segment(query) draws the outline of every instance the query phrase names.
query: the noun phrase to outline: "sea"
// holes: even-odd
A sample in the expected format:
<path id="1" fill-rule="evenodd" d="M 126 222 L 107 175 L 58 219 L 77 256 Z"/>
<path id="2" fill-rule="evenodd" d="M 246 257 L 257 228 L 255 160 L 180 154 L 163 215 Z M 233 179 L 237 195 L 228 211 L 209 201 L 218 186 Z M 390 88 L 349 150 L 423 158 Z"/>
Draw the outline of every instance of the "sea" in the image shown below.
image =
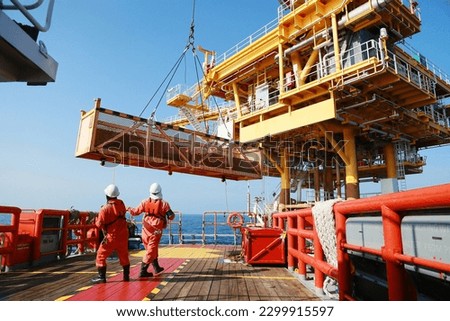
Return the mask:
<path id="1" fill-rule="evenodd" d="M 241 234 L 239 230 L 231 228 L 227 223 L 228 214 L 223 212 L 221 213 L 187 214 L 182 214 L 176 213 L 175 219 L 168 224 L 167 228 L 163 230 L 163 235 L 161 240 L 161 244 L 213 244 L 236 245 L 241 244 Z M 0 213 L 0 225 L 11 225 L 11 214 L 4 214 Z M 136 225 L 136 234 L 140 236 L 142 224 L 141 225 L 142 216 L 138 216 L 133 218 Z"/>
<path id="2" fill-rule="evenodd" d="M 199 214 L 187 214 L 177 215 L 164 231 L 161 241 L 161 244 L 219 244 L 236 245 L 241 243 L 241 235 L 240 230 L 231 228 L 227 223 L 228 214 L 218 213 L 207 213 L 211 215 Z M 137 224 L 139 230 L 139 224 Z"/>

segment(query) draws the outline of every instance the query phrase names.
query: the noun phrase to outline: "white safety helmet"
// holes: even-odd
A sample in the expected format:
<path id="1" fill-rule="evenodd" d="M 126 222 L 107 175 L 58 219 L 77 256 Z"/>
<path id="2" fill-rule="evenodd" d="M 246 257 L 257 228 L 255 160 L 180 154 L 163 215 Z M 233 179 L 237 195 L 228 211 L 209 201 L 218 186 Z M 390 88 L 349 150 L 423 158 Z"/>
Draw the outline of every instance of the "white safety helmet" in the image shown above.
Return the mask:
<path id="1" fill-rule="evenodd" d="M 150 187 L 149 191 L 150 193 L 150 198 L 155 200 L 162 199 L 162 191 L 161 186 L 157 183 L 153 183 Z"/>
<path id="2" fill-rule="evenodd" d="M 113 198 L 118 197 L 120 193 L 118 187 L 116 185 L 112 184 L 111 184 L 107 186 L 104 191 L 106 195 L 107 196 Z"/>

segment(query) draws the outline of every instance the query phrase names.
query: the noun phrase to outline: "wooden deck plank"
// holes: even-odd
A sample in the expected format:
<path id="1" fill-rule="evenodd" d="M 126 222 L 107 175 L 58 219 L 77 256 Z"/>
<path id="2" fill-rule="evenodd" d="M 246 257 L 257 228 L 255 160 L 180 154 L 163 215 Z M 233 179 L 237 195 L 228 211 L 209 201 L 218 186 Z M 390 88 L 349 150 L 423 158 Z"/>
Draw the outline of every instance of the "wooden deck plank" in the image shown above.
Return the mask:
<path id="1" fill-rule="evenodd" d="M 193 255 L 193 253 L 184 253 L 191 259 L 182 270 L 180 273 L 174 275 L 172 279 L 168 280 L 168 284 L 152 300 L 210 300 L 209 295 L 210 288 L 214 288 L 211 285 L 214 274 L 216 263 L 223 255 L 223 247 L 208 247 L 199 255 Z"/>
<path id="2" fill-rule="evenodd" d="M 191 279 L 191 275 L 185 271 L 191 268 L 197 268 L 200 263 L 201 265 L 201 260 L 197 259 L 191 259 L 184 267 L 182 271 L 176 273 L 167 281 L 173 286 L 170 292 L 166 292 L 165 300 L 189 300 L 190 292 L 193 285 L 194 284 Z"/>
<path id="3" fill-rule="evenodd" d="M 69 299 L 69 301 L 138 301 L 145 299 L 160 283 L 164 279 L 164 275 L 173 271 L 185 260 L 181 259 L 160 259 L 161 266 L 165 266 L 165 271 L 156 277 L 146 278 L 139 278 L 140 268 L 140 264 L 135 265 L 130 272 L 130 282 L 124 282 L 122 280 L 123 276 L 121 272 L 109 279 L 107 283 L 103 284 L 97 284 L 82 292 L 78 293 Z"/>
<path id="4" fill-rule="evenodd" d="M 187 293 L 189 289 L 189 282 L 188 284 L 186 278 L 183 273 L 179 271 L 170 276 L 166 281 L 167 283 L 161 291 L 151 299 L 154 300 L 177 300 L 184 297 Z M 183 271 L 193 264 L 198 264 L 198 260 L 191 260 L 183 267 Z"/>
<path id="5" fill-rule="evenodd" d="M 199 289 L 201 286 L 201 284 L 204 280 L 198 272 L 204 265 L 205 259 L 196 259 L 180 273 L 174 276 L 174 280 L 177 284 L 180 280 L 183 285 L 176 300 L 195 300 L 199 293 Z M 193 273 L 189 272 L 193 270 Z"/>
<path id="6" fill-rule="evenodd" d="M 83 257 L 67 259 L 62 262 L 56 262 L 44 267 L 39 266 L 15 270 L 11 272 L 0 274 L 1 283 L 0 298 L 2 300 L 20 301 L 43 300 L 54 300 L 56 295 L 67 289 L 74 291 L 81 286 L 81 284 L 90 279 L 94 275 L 95 267 L 92 265 L 93 255 L 87 255 Z M 12 292 L 7 290 L 12 288 Z M 41 294 L 37 299 L 37 294 Z M 64 262 L 64 266 L 60 265 Z"/>
<path id="7" fill-rule="evenodd" d="M 260 298 L 258 294 L 257 287 L 255 283 L 255 278 L 245 277 L 243 276 L 251 276 L 251 272 L 250 274 L 249 271 L 244 271 L 243 269 L 241 274 L 244 278 L 244 283 L 246 291 L 246 298 L 240 298 L 240 300 L 248 300 L 252 301 L 256 300 L 260 300 Z"/>
<path id="8" fill-rule="evenodd" d="M 107 284 L 92 285 L 90 279 L 97 274 L 95 266 L 95 253 L 63 260 L 42 266 L 0 274 L 0 300 L 14 301 L 53 300 L 81 300 L 85 301 L 100 300 L 128 301 L 143 300 L 163 300 L 167 301 L 184 300 L 220 301 L 225 300 L 251 301 L 260 300 L 319 300 L 314 294 L 300 283 L 298 279 L 284 267 L 264 266 L 252 266 L 233 260 L 228 260 L 233 251 L 239 253 L 239 248 L 227 246 L 186 246 L 182 245 L 163 247 L 160 252 L 160 263 L 166 270 L 159 276 L 142 280 L 138 276 L 143 252 L 137 251 L 131 253 L 131 282 L 122 282 L 122 269 L 117 259 L 108 261 Z"/>
<path id="9" fill-rule="evenodd" d="M 216 271 L 218 263 L 218 260 L 212 259 L 204 259 L 203 266 L 200 272 L 203 276 L 200 281 L 196 288 L 192 294 L 194 300 L 205 301 L 209 299 L 210 291 L 212 287 L 214 275 L 216 275 L 210 271 Z M 211 277 L 204 277 L 209 276 Z"/>
<path id="10" fill-rule="evenodd" d="M 219 299 L 220 301 L 229 300 L 235 301 L 238 300 L 238 288 L 237 283 L 241 280 L 237 280 L 236 276 L 235 267 L 231 264 L 221 262 L 223 272 L 220 284 Z"/>
<path id="11" fill-rule="evenodd" d="M 223 276 L 222 264 L 220 262 L 216 262 L 216 264 L 213 270 L 212 268 L 209 272 L 215 277 L 212 278 L 211 287 L 208 294 L 208 300 L 213 301 L 218 301 L 219 299 L 219 295 L 221 287 L 221 280 Z"/>

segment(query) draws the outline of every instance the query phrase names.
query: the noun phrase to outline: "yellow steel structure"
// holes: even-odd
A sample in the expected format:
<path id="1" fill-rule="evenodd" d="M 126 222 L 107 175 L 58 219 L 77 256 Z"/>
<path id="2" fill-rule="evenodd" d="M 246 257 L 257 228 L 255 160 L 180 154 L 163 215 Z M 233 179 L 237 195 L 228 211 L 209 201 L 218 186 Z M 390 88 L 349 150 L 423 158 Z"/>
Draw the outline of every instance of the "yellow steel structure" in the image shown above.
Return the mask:
<path id="1" fill-rule="evenodd" d="M 116 161 L 134 165 L 208 176 L 243 180 L 271 176 L 281 177 L 280 203 L 289 206 L 291 190 L 308 185 L 315 190 L 315 201 L 341 196 L 359 198 L 359 183 L 365 180 L 382 181 L 385 191 L 398 190 L 398 181 L 409 174 L 420 173 L 426 160 L 418 155 L 419 149 L 450 143 L 449 108 L 443 101 L 450 96 L 450 78 L 441 72 L 436 73 L 425 57 L 401 43 L 404 39 L 420 32 L 421 21 L 416 0 L 279 0 L 278 17 L 222 56 L 213 51 L 199 48 L 205 56 L 203 67 L 204 77 L 200 82 L 184 90 L 180 85 L 168 91 L 167 104 L 180 109 L 181 118 L 173 121 L 171 126 L 146 122 L 128 115 L 127 125 L 101 122 L 95 115 L 106 112 L 98 107 L 82 117 L 77 156 L 99 160 L 106 155 Z M 105 146 L 120 139 L 126 145 L 125 137 L 136 138 L 143 147 L 144 161 L 128 150 L 112 151 Z M 209 136 L 203 123 L 217 119 L 222 134 L 215 137 Z M 227 102 L 227 108 L 212 107 L 210 102 L 217 99 Z M 186 139 L 179 139 L 188 123 L 194 127 Z M 152 144 L 162 145 L 167 152 L 146 148 Z M 109 125 L 108 139 L 99 141 L 99 135 L 103 135 Z M 155 125 L 160 132 L 148 133 Z M 340 190 L 345 185 L 345 194 Z"/>
<path id="2" fill-rule="evenodd" d="M 434 73 L 423 57 L 400 46 L 402 40 L 420 32 L 421 23 L 417 1 L 392 0 L 280 0 L 278 18 L 247 39 L 247 46 L 217 57 L 211 50 L 205 56 L 205 77 L 200 84 L 204 102 L 210 95 L 234 102 L 234 106 L 226 111 L 231 115 L 233 140 L 245 143 L 259 143 L 265 157 L 266 168 L 262 168 L 264 175 L 280 176 L 282 180 L 282 190 L 287 190 L 299 172 L 306 171 L 317 189 L 335 190 L 340 188 L 342 178 L 345 184 L 347 198 L 359 198 L 359 181 L 366 179 L 396 179 L 405 174 L 419 173 L 426 161 L 417 152 L 422 148 L 449 143 L 448 106 L 441 105 L 442 99 L 450 96 L 450 82 L 447 76 Z M 186 101 L 182 107 L 189 107 L 191 97 L 181 95 L 176 101 Z M 210 112 L 208 120 L 221 115 L 217 110 L 213 117 Z M 202 114 L 194 112 L 199 119 L 205 119 Z M 289 202 L 288 196 L 280 202 Z M 174 102 L 168 101 L 169 105 L 176 106 Z M 177 124 L 186 125 L 186 120 Z"/>

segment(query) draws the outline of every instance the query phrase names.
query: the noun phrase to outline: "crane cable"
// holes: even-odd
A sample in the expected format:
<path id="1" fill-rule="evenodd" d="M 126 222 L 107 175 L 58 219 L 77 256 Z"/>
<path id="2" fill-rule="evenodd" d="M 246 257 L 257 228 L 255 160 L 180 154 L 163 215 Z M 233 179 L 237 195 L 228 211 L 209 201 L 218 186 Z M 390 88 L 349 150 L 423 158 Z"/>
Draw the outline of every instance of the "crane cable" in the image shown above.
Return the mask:
<path id="1" fill-rule="evenodd" d="M 190 31 L 187 43 L 182 53 L 168 73 L 159 86 L 155 92 L 149 100 L 139 115 L 141 117 L 153 100 L 158 92 L 163 86 L 166 81 L 170 77 L 163 91 L 166 92 L 179 67 L 186 55 L 189 49 L 191 49 L 194 57 L 194 63 L 197 81 L 197 84 L 199 84 L 199 88 L 201 88 L 200 84 L 199 73 L 197 66 L 201 66 L 201 63 L 196 53 L 195 44 L 195 11 L 196 5 L 195 0 L 193 0 L 192 13 L 191 23 L 190 27 Z M 150 121 L 153 121 L 157 110 L 162 100 L 164 95 L 162 94 L 151 114 L 149 118 Z M 213 96 L 214 103 L 218 111 L 221 120 L 225 125 L 225 121 L 219 106 L 218 105 L 217 100 Z M 225 126 L 226 131 L 229 138 L 231 138 L 231 134 L 227 126 Z M 200 104 L 203 105 L 204 103 L 202 94 L 200 94 Z M 207 128 L 207 123 L 205 117 L 203 118 L 205 129 Z M 202 67 L 202 74 L 203 78 L 207 77 Z M 203 117 L 205 112 L 202 109 Z"/>
<path id="2" fill-rule="evenodd" d="M 172 80 L 175 74 L 175 72 L 178 68 L 186 53 L 188 48 L 185 48 L 185 49 L 174 65 L 161 83 L 155 92 L 149 100 L 139 115 L 140 118 L 142 115 L 148 107 L 155 97 L 158 92 L 164 84 L 164 83 L 171 75 L 170 79 L 171 81 Z M 162 94 L 156 106 L 152 112 L 150 118 L 151 119 L 153 118 L 160 103 L 162 99 L 163 95 Z M 170 84 L 170 81 L 169 80 L 165 88 L 165 92 Z"/>
<path id="3" fill-rule="evenodd" d="M 193 10 L 191 22 L 190 31 L 189 37 L 186 45 L 182 53 L 163 80 L 149 100 L 139 115 L 141 117 L 153 100 L 168 78 L 169 80 L 164 89 L 164 91 L 158 101 L 149 118 L 152 121 L 158 108 L 163 98 L 164 94 L 168 88 L 187 52 L 191 47 L 194 51 L 194 29 L 195 23 L 194 25 L 195 7 L 195 0 L 193 0 Z"/>
<path id="4" fill-rule="evenodd" d="M 168 82 L 164 88 L 163 93 L 157 102 L 155 107 L 150 115 L 149 120 L 153 120 L 160 104 L 163 98 L 165 93 L 169 87 L 181 63 L 185 57 L 188 50 L 192 48 L 192 52 L 195 54 L 194 40 L 195 18 L 195 0 L 193 0 L 192 5 L 192 15 L 189 35 L 187 43 L 180 56 L 172 67 L 156 90 L 154 94 L 152 95 L 147 103 L 144 107 L 139 115 L 140 118 L 156 96 L 156 95 L 163 86 L 166 81 Z"/>
<path id="5" fill-rule="evenodd" d="M 228 138 L 231 139 L 232 137 L 231 133 L 228 128 L 225 124 L 226 123 L 223 115 L 219 106 L 217 102 L 216 97 L 212 96 L 214 103 L 214 104 L 218 111 L 219 116 L 222 122 L 225 126 L 224 126 L 226 130 Z M 194 55 L 198 64 L 201 65 L 201 63 L 199 60 L 197 55 L 195 53 Z M 200 95 L 201 99 L 201 103 L 203 106 L 203 99 L 202 95 Z M 203 72 L 203 77 L 206 78 L 206 75 L 204 70 L 202 70 Z M 197 76 L 197 83 L 201 84 L 198 78 L 198 73 Z M 196 74 L 197 72 L 197 65 L 195 65 L 196 67 Z M 203 118 L 206 123 L 204 116 Z"/>

